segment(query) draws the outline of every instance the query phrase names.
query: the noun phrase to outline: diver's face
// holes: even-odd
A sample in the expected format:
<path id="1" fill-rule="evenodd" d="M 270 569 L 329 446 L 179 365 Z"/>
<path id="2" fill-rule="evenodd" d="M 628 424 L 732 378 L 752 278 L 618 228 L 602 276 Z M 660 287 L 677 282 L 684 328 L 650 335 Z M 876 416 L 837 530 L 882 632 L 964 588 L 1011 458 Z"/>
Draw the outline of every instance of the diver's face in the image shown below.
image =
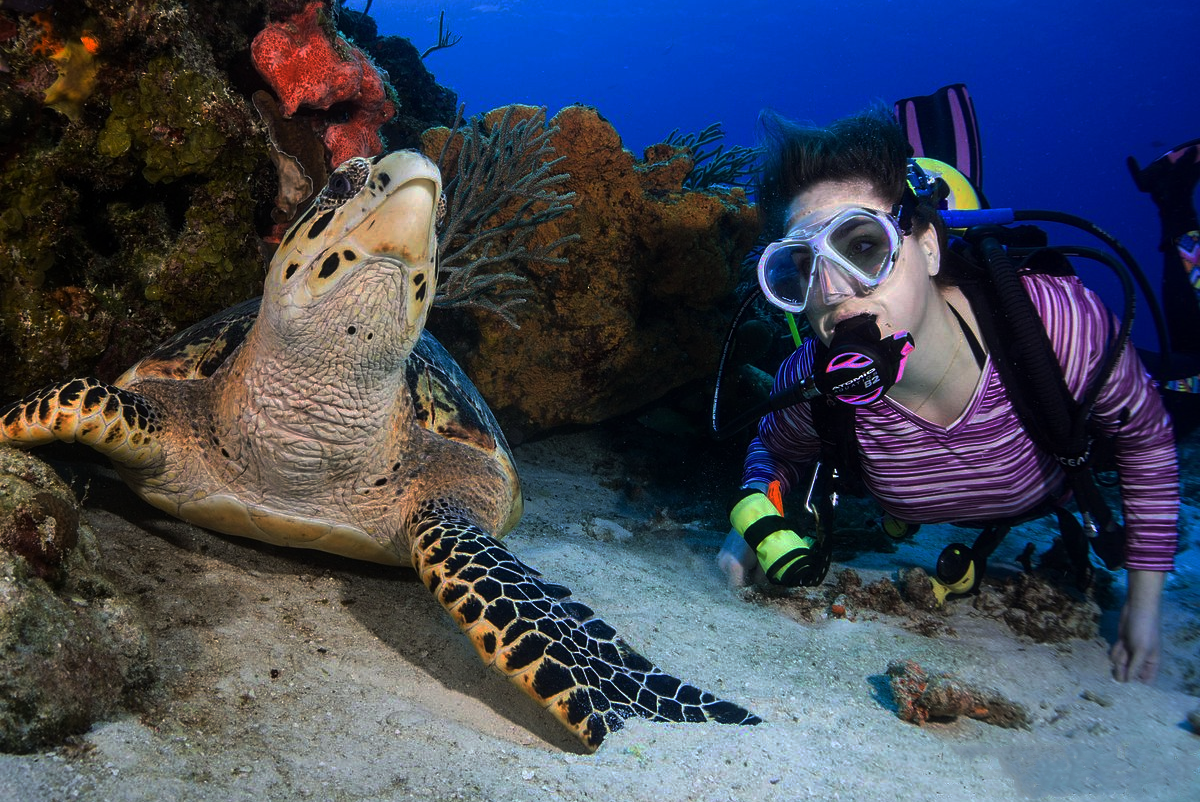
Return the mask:
<path id="1" fill-rule="evenodd" d="M 936 235 L 931 227 L 922 235 L 905 237 L 900 247 L 897 262 L 887 277 L 875 288 L 866 288 L 836 267 L 821 260 L 815 270 L 804 314 L 817 336 L 827 345 L 831 340 L 834 328 L 840 321 L 866 314 L 875 315 L 882 336 L 887 337 L 899 331 L 917 332 L 931 301 L 939 295 L 931 279 L 938 272 L 939 262 Z M 850 205 L 876 209 L 890 208 L 890 204 L 864 180 L 820 182 L 795 196 L 788 210 L 787 229 L 791 230 L 829 217 L 838 208 Z"/>

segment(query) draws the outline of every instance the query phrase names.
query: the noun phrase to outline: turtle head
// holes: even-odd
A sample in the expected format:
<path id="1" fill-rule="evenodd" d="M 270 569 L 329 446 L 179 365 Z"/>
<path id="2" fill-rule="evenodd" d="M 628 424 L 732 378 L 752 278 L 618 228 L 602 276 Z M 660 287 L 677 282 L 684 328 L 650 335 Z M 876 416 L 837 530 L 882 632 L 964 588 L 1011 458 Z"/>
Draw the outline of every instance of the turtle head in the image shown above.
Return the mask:
<path id="1" fill-rule="evenodd" d="M 368 364 L 380 359 L 399 365 L 419 338 L 435 292 L 437 243 L 436 221 L 442 181 L 435 164 L 416 151 L 400 151 L 373 159 L 353 158 L 339 166 L 310 208 L 284 236 L 268 271 L 260 320 L 292 350 L 314 348 L 325 354 Z"/>

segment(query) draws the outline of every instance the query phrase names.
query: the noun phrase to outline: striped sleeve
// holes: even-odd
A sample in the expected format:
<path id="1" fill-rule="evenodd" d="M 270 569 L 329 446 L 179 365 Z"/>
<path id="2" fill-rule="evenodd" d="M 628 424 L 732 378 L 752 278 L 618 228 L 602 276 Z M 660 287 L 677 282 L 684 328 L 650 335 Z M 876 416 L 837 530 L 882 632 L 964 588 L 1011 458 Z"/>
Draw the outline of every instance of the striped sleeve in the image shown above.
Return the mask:
<path id="1" fill-rule="evenodd" d="M 744 465 L 742 486 L 746 487 L 753 483 L 765 484 L 779 480 L 785 494 L 800 483 L 802 470 L 816 460 L 819 453 L 819 440 L 812 423 L 811 406 L 806 402 L 802 402 L 764 416 L 759 424 L 758 435 L 750 444 Z M 773 392 L 791 387 L 812 373 L 815 353 L 816 339 L 810 339 L 805 342 L 784 361 L 776 375 Z"/>
<path id="2" fill-rule="evenodd" d="M 1124 350 L 1114 370 L 1098 397 L 1092 416 L 1102 433 L 1115 438 L 1115 457 L 1120 477 L 1122 508 L 1128 538 L 1126 563 L 1128 568 L 1167 571 L 1172 569 L 1176 547 L 1179 503 L 1178 470 L 1172 427 L 1157 390 L 1131 343 Z M 1074 277 L 1054 278 L 1041 276 L 1025 278 L 1025 284 L 1046 324 L 1053 348 L 1063 367 L 1068 388 L 1079 399 L 1090 380 L 1097 374 L 1117 323 L 1098 297 Z"/>

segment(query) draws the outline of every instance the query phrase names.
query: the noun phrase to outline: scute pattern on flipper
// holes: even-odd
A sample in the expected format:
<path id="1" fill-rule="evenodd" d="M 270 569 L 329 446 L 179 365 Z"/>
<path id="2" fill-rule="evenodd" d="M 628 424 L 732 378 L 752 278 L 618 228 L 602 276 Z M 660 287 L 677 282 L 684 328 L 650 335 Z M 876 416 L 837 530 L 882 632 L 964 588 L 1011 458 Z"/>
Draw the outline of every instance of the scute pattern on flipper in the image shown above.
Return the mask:
<path id="1" fill-rule="evenodd" d="M 262 298 L 254 298 L 216 314 L 174 335 L 129 369 L 117 382 L 123 386 L 136 379 L 157 378 L 180 380 L 202 379 L 211 376 L 244 340 L 257 317 Z"/>
<path id="2" fill-rule="evenodd" d="M 419 425 L 449 439 L 470 444 L 484 451 L 491 452 L 497 448 L 496 434 L 500 429 L 486 403 L 455 361 L 432 335 L 423 332 L 405 366 L 405 377 L 414 405 L 414 418 Z"/>
<path id="3" fill-rule="evenodd" d="M 413 563 L 422 579 L 472 641 L 485 662 L 509 678 L 550 711 L 588 747 L 595 750 L 609 732 L 622 727 L 624 719 L 636 716 L 656 721 L 756 724 L 761 720 L 743 708 L 666 674 L 620 639 L 613 628 L 600 619 L 586 605 L 572 600 L 568 588 L 542 580 L 538 572 L 521 562 L 500 543 L 446 503 L 429 503 L 413 522 Z"/>
<path id="4" fill-rule="evenodd" d="M 159 450 L 155 440 L 163 426 L 158 412 L 143 396 L 92 378 L 81 378 L 35 391 L 0 411 L 0 442 L 25 447 L 40 445 L 57 440 L 87 444 L 123 464 L 140 466 L 158 458 Z"/>

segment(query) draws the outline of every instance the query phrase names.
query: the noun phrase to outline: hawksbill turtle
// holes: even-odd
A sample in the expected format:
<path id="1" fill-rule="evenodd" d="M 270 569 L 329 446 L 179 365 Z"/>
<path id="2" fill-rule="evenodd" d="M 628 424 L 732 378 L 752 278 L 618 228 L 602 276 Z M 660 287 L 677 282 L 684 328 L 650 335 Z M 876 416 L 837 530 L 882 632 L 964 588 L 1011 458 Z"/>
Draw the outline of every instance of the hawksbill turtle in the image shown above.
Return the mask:
<path id="1" fill-rule="evenodd" d="M 108 456 L 127 484 L 147 502 L 178 518 L 223 533 L 398 566 L 411 566 L 468 636 L 483 659 L 547 709 L 591 750 L 632 715 L 662 721 L 759 722 L 749 711 L 667 674 L 631 648 L 564 587 L 547 581 L 504 547 L 500 540 L 523 512 L 519 482 L 510 450 L 490 410 L 463 371 L 423 327 L 435 294 L 440 173 L 427 158 L 409 150 L 372 159 L 354 158 L 339 166 L 308 211 L 287 231 L 270 265 L 262 298 L 246 302 L 177 334 L 110 384 L 81 377 L 33 393 L 0 412 L 0 442 L 27 448 L 52 441 L 81 442 Z"/>

